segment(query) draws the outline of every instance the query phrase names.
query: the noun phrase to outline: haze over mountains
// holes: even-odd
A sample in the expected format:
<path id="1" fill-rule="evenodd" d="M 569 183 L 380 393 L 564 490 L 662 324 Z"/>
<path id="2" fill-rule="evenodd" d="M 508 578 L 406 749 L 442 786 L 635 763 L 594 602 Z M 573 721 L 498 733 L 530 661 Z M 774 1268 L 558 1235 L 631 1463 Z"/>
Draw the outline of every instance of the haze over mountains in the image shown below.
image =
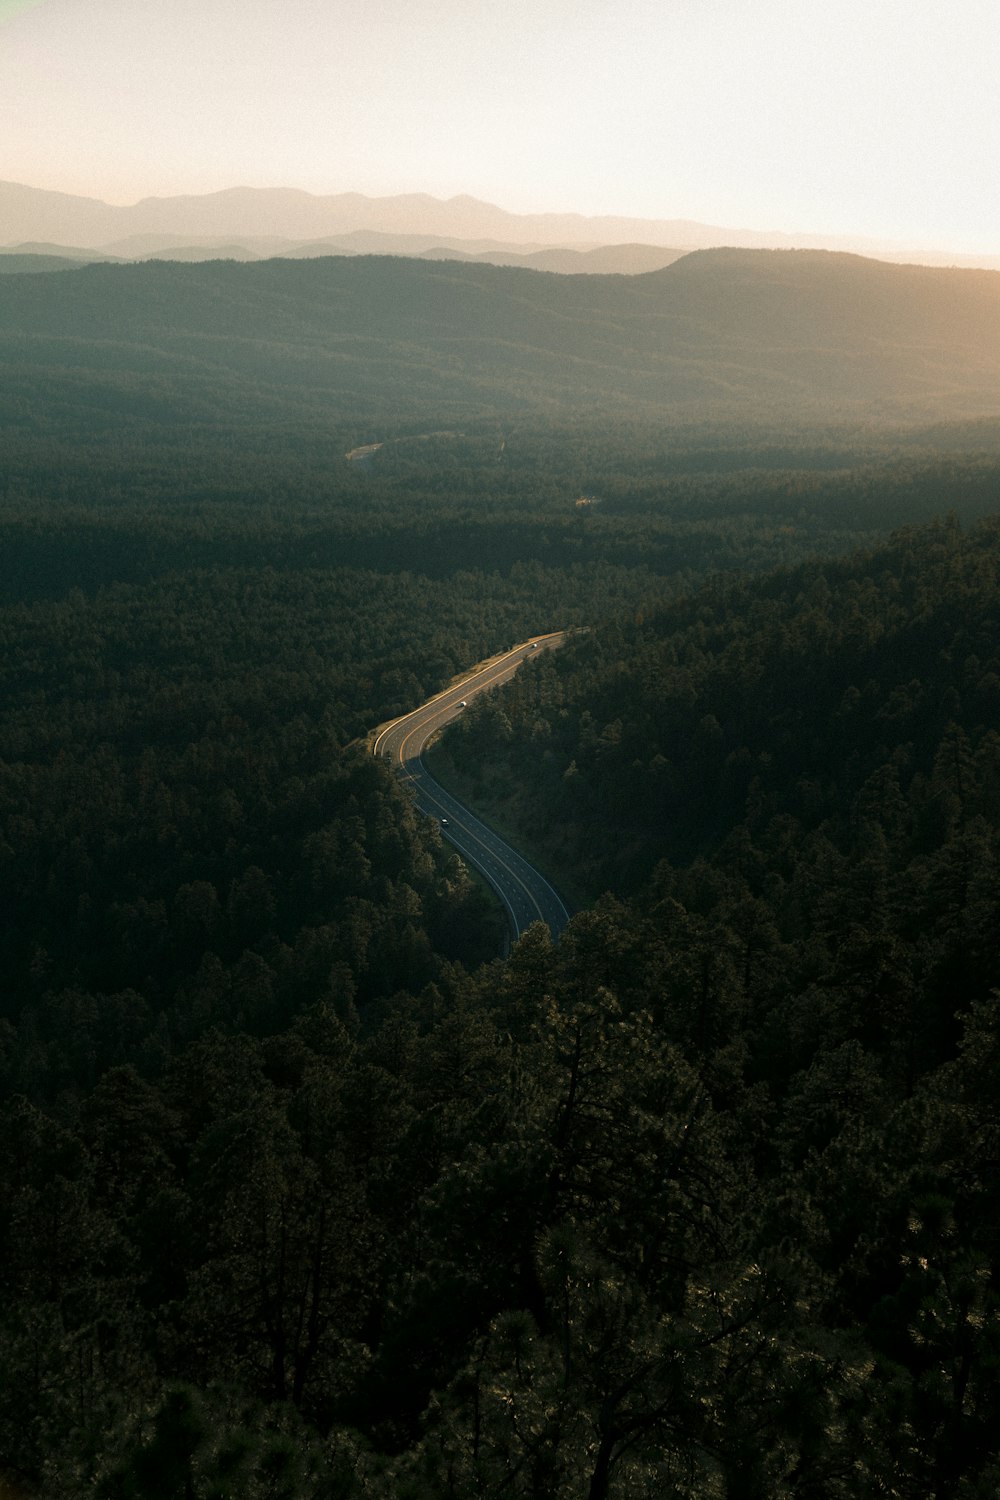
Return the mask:
<path id="1" fill-rule="evenodd" d="M 374 231 L 360 231 L 306 242 L 248 239 L 235 243 L 212 240 L 201 244 L 185 244 L 180 236 L 136 235 L 100 250 L 42 242 L 26 242 L 13 247 L 0 247 L 0 274 L 68 269 L 91 263 L 122 263 L 133 260 L 162 260 L 190 262 L 213 260 L 315 259 L 324 256 L 390 255 L 429 260 L 458 260 L 568 274 L 635 274 L 662 269 L 689 251 L 641 244 L 608 245 L 584 249 L 554 246 L 527 251 L 481 241 L 461 241 L 431 236 L 390 235 Z"/>
<path id="2" fill-rule="evenodd" d="M 716 247 L 837 249 L 914 263 L 1000 266 L 1000 257 L 967 257 L 919 251 L 868 240 L 728 228 L 681 219 L 665 220 L 570 214 L 516 214 L 466 195 L 442 200 L 423 193 L 374 198 L 357 193 L 318 196 L 294 189 L 235 188 L 205 195 L 146 199 L 126 207 L 4 181 L 0 186 L 0 246 L 19 253 L 63 254 L 75 259 L 161 257 L 186 260 L 216 258 L 248 260 L 278 256 L 387 253 L 434 258 L 471 258 L 561 272 L 637 273 L 661 268 L 683 252 Z"/>
<path id="3" fill-rule="evenodd" d="M 764 420 L 967 418 L 1000 414 L 1000 273 L 896 266 L 830 252 L 734 250 L 695 251 L 662 270 L 630 277 L 547 277 L 515 268 L 377 257 L 235 263 L 95 265 L 56 276 L 0 277 L 0 366 L 10 382 L 1 414 L 30 409 L 32 387 L 89 411 L 103 403 L 125 422 L 189 407 L 198 420 L 328 420 L 338 411 L 371 424 L 434 412 L 456 418 L 529 411 L 640 412 L 699 420 L 716 415 Z"/>

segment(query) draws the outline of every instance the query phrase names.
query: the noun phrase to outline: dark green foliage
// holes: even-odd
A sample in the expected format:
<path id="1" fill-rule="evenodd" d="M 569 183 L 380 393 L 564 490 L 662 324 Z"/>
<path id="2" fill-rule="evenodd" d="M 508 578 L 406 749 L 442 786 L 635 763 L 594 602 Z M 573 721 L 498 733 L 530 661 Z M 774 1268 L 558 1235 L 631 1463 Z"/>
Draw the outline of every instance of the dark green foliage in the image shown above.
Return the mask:
<path id="1" fill-rule="evenodd" d="M 8 449 L 0 671 L 0 1479 L 29 1497 L 552 1497 L 981 1497 L 998 1489 L 997 956 L 1000 717 L 996 523 L 963 531 L 955 517 L 874 545 L 880 529 L 954 506 L 972 519 L 996 500 L 990 433 L 977 432 L 977 457 L 946 464 L 901 434 L 879 455 L 845 434 L 774 435 L 532 426 L 471 432 L 395 433 L 366 474 L 342 459 L 358 433 L 299 441 L 293 429 L 187 431 L 173 422 L 192 387 L 165 383 L 157 436 L 30 410 Z M 457 724 L 451 753 L 467 777 L 594 895 L 557 946 L 536 926 L 501 964 L 496 915 L 362 735 L 511 640 L 563 623 L 589 627 Z"/>

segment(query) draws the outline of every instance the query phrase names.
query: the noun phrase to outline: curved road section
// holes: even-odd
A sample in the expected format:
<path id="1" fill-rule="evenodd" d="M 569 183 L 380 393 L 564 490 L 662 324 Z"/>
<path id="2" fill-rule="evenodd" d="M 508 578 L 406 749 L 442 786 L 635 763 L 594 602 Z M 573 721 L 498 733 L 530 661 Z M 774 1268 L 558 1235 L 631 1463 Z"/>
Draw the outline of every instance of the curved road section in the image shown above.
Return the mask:
<path id="1" fill-rule="evenodd" d="M 503 903 L 515 940 L 533 921 L 543 921 L 557 938 L 570 918 L 565 904 L 544 876 L 439 784 L 424 767 L 420 754 L 430 738 L 465 709 L 475 696 L 511 678 L 525 659 L 564 643 L 563 631 L 534 638 L 506 653 L 487 666 L 381 730 L 373 741 L 373 753 L 401 768 L 413 783 L 419 808 L 440 821 L 442 834 L 468 863 L 484 877 Z"/>

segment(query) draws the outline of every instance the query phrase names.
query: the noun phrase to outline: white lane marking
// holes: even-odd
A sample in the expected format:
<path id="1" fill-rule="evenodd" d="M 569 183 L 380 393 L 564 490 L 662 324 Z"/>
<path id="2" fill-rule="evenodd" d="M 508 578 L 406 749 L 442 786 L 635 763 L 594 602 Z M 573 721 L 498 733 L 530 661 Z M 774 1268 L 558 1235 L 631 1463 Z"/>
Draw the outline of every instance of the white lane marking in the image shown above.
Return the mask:
<path id="1" fill-rule="evenodd" d="M 452 693 L 457 693 L 467 688 L 475 686 L 480 677 L 485 676 L 508 661 L 519 652 L 526 654 L 538 643 L 552 640 L 564 634 L 561 630 L 547 633 L 516 646 L 479 671 L 456 686 L 444 689 L 416 709 L 394 720 L 379 733 L 374 744 L 372 753 L 377 756 L 381 742 L 393 728 L 402 727 L 406 720 Z"/>
<path id="2" fill-rule="evenodd" d="M 458 685 L 444 689 L 415 710 L 394 720 L 378 734 L 372 748 L 373 755 L 377 757 L 388 736 L 395 730 L 405 731 L 409 723 L 445 698 L 452 700 L 441 709 L 456 706 L 457 693 L 475 694 L 509 679 L 529 653 L 543 643 L 565 635 L 557 630 L 535 638 L 513 648 Z M 529 919 L 534 909 L 539 920 L 548 923 L 541 906 L 529 887 L 516 871 L 501 856 L 500 850 L 523 865 L 532 878 L 539 881 L 556 905 L 556 921 L 569 922 L 569 914 L 565 904 L 545 877 L 476 818 L 474 814 L 455 800 L 461 811 L 459 825 L 470 839 L 508 873 L 525 894 Z M 419 748 L 409 761 L 405 748 L 420 730 L 426 728 L 425 742 L 436 725 L 436 718 L 432 716 L 429 723 L 424 719 L 404 733 L 397 750 L 389 755 L 402 767 L 407 767 L 415 761 L 421 773 L 443 797 L 449 797 L 422 763 Z M 496 874 L 483 867 L 471 851 L 460 850 L 494 886 L 504 903 L 515 929 L 515 937 L 520 936 L 521 928 Z M 454 811 L 432 793 L 425 793 L 440 812 Z M 419 792 L 421 788 L 418 776 L 409 771 L 410 778 Z M 469 819 L 485 836 L 480 836 L 469 824 Z M 460 847 L 453 839 L 453 847 Z"/>

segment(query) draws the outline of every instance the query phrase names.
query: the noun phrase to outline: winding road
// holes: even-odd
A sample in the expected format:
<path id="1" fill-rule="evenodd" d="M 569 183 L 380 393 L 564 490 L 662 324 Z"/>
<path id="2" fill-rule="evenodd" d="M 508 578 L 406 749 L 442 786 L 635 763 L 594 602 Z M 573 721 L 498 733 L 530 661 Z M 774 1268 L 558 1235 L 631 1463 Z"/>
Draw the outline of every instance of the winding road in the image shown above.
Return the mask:
<path id="1" fill-rule="evenodd" d="M 371 751 L 401 768 L 413 783 L 420 810 L 440 820 L 442 834 L 485 879 L 503 903 L 515 941 L 530 924 L 541 919 L 557 938 L 570 918 L 566 905 L 542 874 L 447 791 L 428 772 L 421 759 L 422 750 L 433 735 L 462 712 L 476 695 L 511 678 L 524 660 L 542 650 L 560 646 L 566 637 L 561 631 L 534 638 L 501 655 L 484 668 L 432 698 L 421 707 L 389 724 L 376 735 Z"/>

